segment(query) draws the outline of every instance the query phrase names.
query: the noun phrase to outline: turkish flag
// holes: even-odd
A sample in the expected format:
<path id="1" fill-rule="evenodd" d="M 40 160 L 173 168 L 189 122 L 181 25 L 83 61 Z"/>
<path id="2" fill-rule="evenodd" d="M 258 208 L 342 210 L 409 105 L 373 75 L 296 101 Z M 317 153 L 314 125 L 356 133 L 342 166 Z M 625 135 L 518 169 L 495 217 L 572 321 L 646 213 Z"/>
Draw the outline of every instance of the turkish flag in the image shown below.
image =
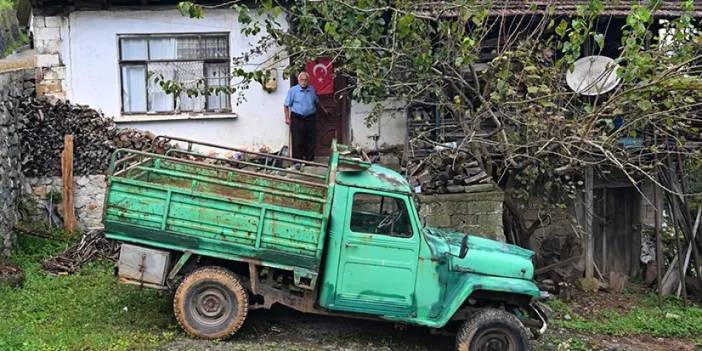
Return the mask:
<path id="1" fill-rule="evenodd" d="M 306 67 L 306 71 L 310 77 L 310 83 L 315 89 L 318 95 L 334 94 L 334 81 L 333 66 L 330 58 L 320 58 L 316 60 L 307 62 Z"/>

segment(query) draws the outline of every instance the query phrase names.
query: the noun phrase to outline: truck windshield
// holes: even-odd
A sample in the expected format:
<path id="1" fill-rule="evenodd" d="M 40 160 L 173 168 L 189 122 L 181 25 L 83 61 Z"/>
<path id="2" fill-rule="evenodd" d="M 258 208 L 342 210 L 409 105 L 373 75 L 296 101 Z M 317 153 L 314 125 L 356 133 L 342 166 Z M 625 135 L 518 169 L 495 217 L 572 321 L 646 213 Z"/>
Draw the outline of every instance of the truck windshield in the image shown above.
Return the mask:
<path id="1" fill-rule="evenodd" d="M 387 235 L 398 237 L 411 237 L 412 233 L 406 203 L 403 199 L 394 197 L 377 195 L 364 193 L 356 193 L 353 199 L 353 203 L 350 228 L 352 232 Z"/>

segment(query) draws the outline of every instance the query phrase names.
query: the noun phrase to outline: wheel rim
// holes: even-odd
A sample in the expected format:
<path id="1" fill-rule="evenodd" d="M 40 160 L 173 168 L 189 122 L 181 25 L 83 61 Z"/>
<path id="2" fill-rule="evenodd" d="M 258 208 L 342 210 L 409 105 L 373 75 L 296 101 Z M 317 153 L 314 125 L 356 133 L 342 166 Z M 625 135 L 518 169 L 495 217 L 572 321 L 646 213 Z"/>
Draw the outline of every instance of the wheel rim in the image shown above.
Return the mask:
<path id="1" fill-rule="evenodd" d="M 516 351 L 516 342 L 510 334 L 501 329 L 493 328 L 484 331 L 478 335 L 476 345 L 478 351 Z"/>
<path id="2" fill-rule="evenodd" d="M 229 295 L 225 290 L 218 286 L 209 284 L 199 287 L 192 296 L 189 306 L 191 316 L 199 323 L 203 325 L 212 326 L 219 325 L 230 317 L 234 310 L 236 310 L 237 304 L 236 300 Z"/>

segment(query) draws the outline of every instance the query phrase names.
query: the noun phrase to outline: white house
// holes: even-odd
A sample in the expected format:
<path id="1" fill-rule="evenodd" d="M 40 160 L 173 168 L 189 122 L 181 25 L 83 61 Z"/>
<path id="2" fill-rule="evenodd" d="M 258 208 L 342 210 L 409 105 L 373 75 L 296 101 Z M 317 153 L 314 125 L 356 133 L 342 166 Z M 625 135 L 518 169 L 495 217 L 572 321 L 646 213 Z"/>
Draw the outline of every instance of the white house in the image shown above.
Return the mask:
<path id="1" fill-rule="evenodd" d="M 193 98 L 165 94 L 149 77 L 149 72 L 157 72 L 168 78 L 189 81 L 205 78 L 209 87 L 228 84 L 226 77 L 232 68 L 232 58 L 249 49 L 252 39 L 241 34 L 235 13 L 229 9 L 208 10 L 204 19 L 192 19 L 181 15 L 173 2 L 120 2 L 121 6 L 116 2 L 33 0 L 34 14 L 31 28 L 33 33 L 38 71 L 37 93 L 65 99 L 101 110 L 122 126 L 139 128 L 157 133 L 196 139 L 231 146 L 269 145 L 274 150 L 288 142 L 288 127 L 284 124 L 282 104 L 291 82 L 281 75 L 288 62 L 252 61 L 246 69 L 256 66 L 274 70 L 278 88 L 269 93 L 258 83 L 253 83 L 245 93 L 246 100 L 238 105 L 236 96 L 223 95 Z M 371 149 L 384 146 L 403 145 L 405 136 L 405 118 L 402 110 L 390 105 L 388 110 L 398 118 L 385 115 L 378 124 L 368 129 L 362 121 L 371 108 L 362 104 L 330 98 L 322 102 L 329 114 L 319 118 L 318 133 L 323 148 L 334 138 Z"/>

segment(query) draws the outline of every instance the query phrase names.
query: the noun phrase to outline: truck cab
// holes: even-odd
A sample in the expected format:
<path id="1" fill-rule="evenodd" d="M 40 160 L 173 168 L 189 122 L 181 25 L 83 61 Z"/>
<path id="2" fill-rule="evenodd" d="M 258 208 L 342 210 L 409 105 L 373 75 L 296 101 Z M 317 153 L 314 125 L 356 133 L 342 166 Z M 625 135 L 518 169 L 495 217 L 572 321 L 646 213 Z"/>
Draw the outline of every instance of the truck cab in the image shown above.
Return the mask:
<path id="1" fill-rule="evenodd" d="M 458 324 L 456 350 L 491 349 L 519 350 L 528 349 L 527 328 L 535 335 L 545 332 L 546 321 L 536 302 L 542 296 L 533 281 L 532 251 L 466 233 L 423 226 L 417 210 L 409 183 L 399 173 L 362 159 L 348 156 L 350 148 L 334 144 L 322 190 L 315 192 L 300 187 L 308 182 L 272 183 L 260 179 L 236 178 L 235 171 L 250 177 L 243 168 L 227 168 L 226 182 L 221 173 L 208 171 L 205 163 L 182 166 L 172 152 L 162 155 L 129 151 L 131 166 L 112 167 L 106 202 L 106 229 L 107 237 L 125 242 L 120 258 L 120 280 L 126 283 L 175 289 L 174 312 L 182 328 L 194 336 L 204 338 L 225 338 L 236 332 L 244 321 L 248 310 L 281 304 L 303 312 L 385 320 L 439 329 Z M 308 201 L 323 201 L 322 207 L 266 196 L 267 189 L 254 188 L 244 182 L 318 195 Z M 144 199 L 137 197 L 155 183 L 170 186 L 163 195 L 150 194 Z M 148 220 L 161 223 L 148 231 L 137 213 L 150 213 Z M 298 177 L 302 174 L 278 167 L 273 161 L 276 181 L 281 174 Z M 257 192 L 255 196 L 223 189 L 224 185 Z M 187 230 L 193 227 L 211 231 L 212 235 Z M 200 213 L 184 215 L 181 206 Z M 130 190 L 121 190 L 120 182 L 130 183 Z M 249 245 L 233 238 L 250 238 Z M 166 181 L 149 173 L 170 176 Z M 269 167 L 257 169 L 261 178 Z M 267 155 L 283 161 L 291 161 L 281 156 Z M 220 245 L 211 245 L 211 240 L 220 240 Z M 294 258 L 309 253 L 305 260 Z M 251 234 L 237 234 L 247 228 Z M 171 140 L 190 141 L 168 136 Z M 241 209 L 247 203 L 252 209 Z M 233 195 L 222 199 L 221 194 Z"/>

